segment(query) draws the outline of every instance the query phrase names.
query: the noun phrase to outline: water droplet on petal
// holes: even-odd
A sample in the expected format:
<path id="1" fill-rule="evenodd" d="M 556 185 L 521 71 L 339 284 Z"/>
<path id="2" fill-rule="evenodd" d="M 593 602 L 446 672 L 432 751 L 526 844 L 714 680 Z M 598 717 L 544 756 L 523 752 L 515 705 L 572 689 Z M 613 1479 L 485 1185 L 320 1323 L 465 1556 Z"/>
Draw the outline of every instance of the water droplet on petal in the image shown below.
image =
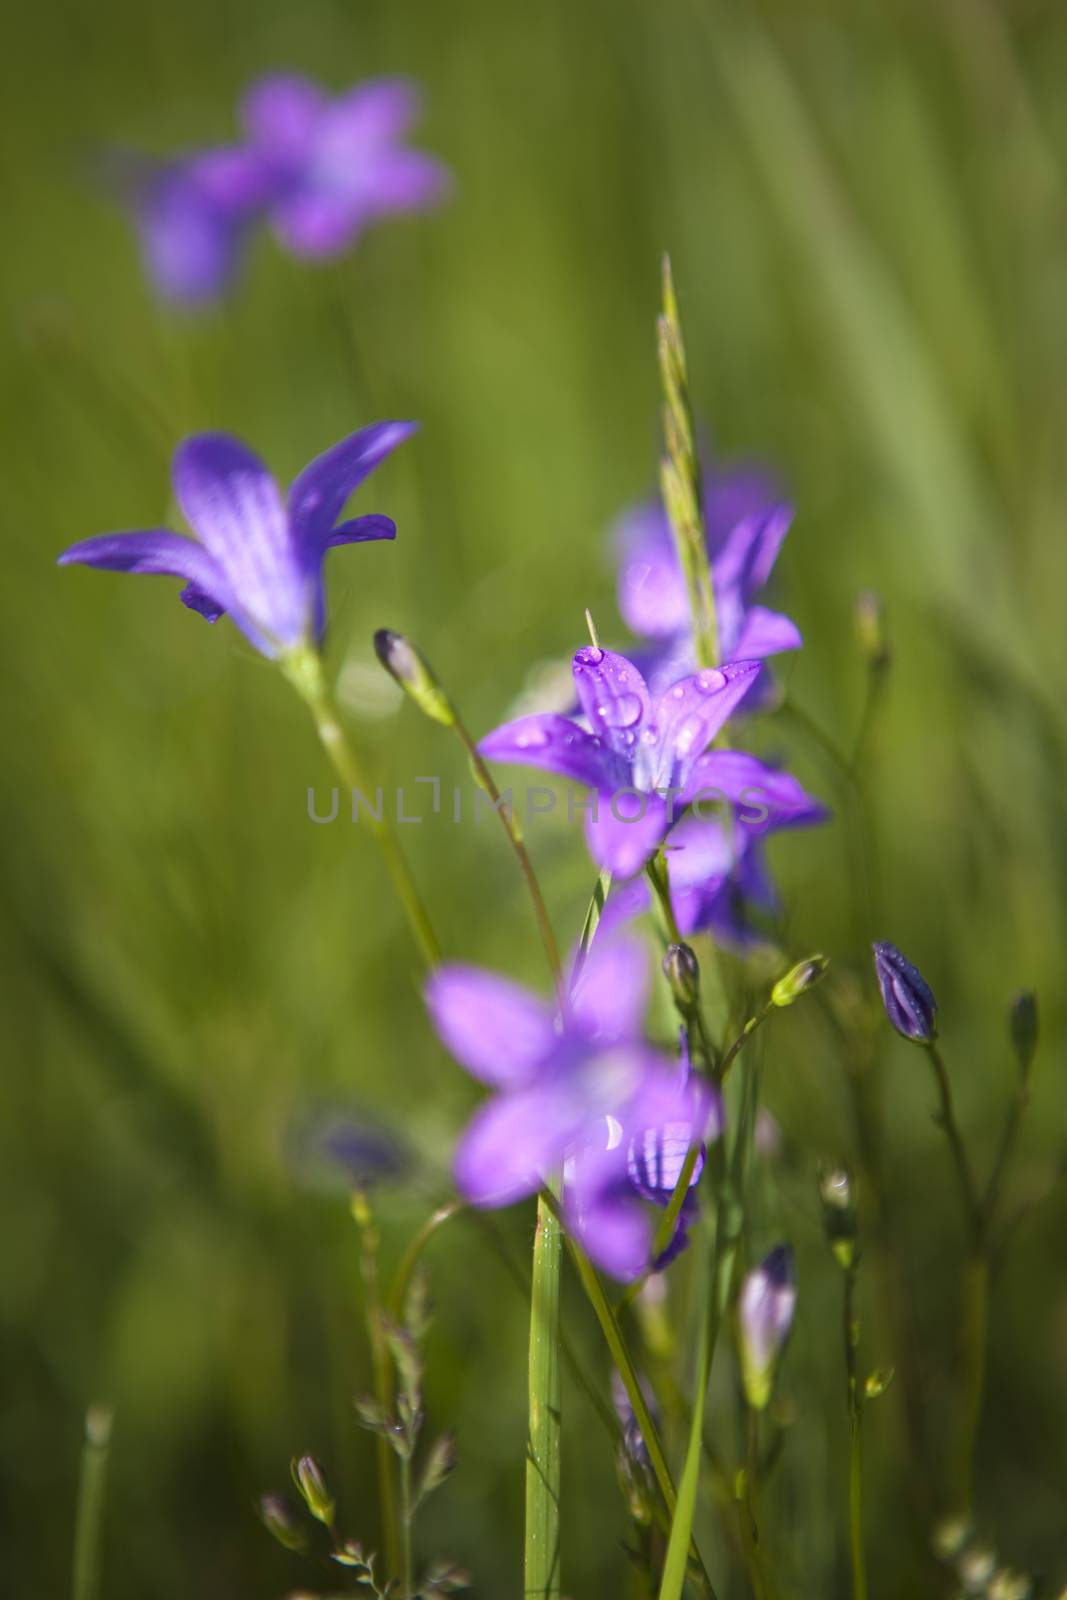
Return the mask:
<path id="1" fill-rule="evenodd" d="M 583 647 L 576 652 L 574 659 L 574 670 L 579 671 L 586 666 L 598 666 L 604 658 L 604 651 L 598 647 L 590 645 Z"/>
<path id="2" fill-rule="evenodd" d="M 547 733 L 542 728 L 531 728 L 525 730 L 517 736 L 516 741 L 517 746 L 522 749 L 533 749 L 544 748 L 549 742 Z"/>
<path id="3" fill-rule="evenodd" d="M 705 669 L 698 673 L 695 680 L 696 686 L 701 692 L 707 694 L 719 692 L 727 685 L 726 675 L 718 669 Z"/>
<path id="4" fill-rule="evenodd" d="M 613 728 L 623 729 L 632 727 L 641 720 L 643 706 L 640 697 L 635 694 L 623 693 L 616 698 L 597 707 L 597 713 L 604 723 Z"/>
<path id="5" fill-rule="evenodd" d="M 671 697 L 677 700 L 683 699 L 685 691 L 681 684 L 676 684 L 670 691 Z"/>

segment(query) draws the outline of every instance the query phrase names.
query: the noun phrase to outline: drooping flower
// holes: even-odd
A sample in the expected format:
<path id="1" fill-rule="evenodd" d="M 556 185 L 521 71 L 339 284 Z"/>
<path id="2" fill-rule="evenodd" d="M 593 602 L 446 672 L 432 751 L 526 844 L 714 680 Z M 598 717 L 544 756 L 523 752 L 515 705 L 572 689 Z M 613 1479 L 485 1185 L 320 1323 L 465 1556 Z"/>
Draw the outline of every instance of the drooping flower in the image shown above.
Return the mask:
<path id="1" fill-rule="evenodd" d="M 772 1250 L 761 1265 L 746 1275 L 741 1288 L 738 1304 L 738 1317 L 742 1380 L 749 1405 L 758 1410 L 764 1409 L 770 1400 L 777 1367 L 793 1322 L 797 1297 L 793 1251 L 789 1245 L 781 1245 Z"/>
<path id="2" fill-rule="evenodd" d="M 263 463 L 243 442 L 223 433 L 205 433 L 186 440 L 176 452 L 173 471 L 175 495 L 196 540 L 164 528 L 99 536 L 74 544 L 59 557 L 59 565 L 83 564 L 104 569 L 184 578 L 181 601 L 212 623 L 227 612 L 260 652 L 272 658 L 319 639 L 326 624 L 322 568 L 327 551 L 333 546 L 396 537 L 391 518 L 375 514 L 338 522 L 348 496 L 397 445 L 415 431 L 413 422 L 381 422 L 357 432 L 311 462 L 294 481 L 286 499 Z"/>
<path id="3" fill-rule="evenodd" d="M 299 257 L 332 258 L 349 247 L 367 225 L 390 215 L 423 210 L 441 201 L 451 180 L 441 162 L 400 142 L 419 114 L 419 95 L 413 83 L 397 77 L 366 81 L 333 99 L 308 78 L 288 74 L 266 77 L 253 86 L 243 105 L 243 119 L 250 147 L 271 177 L 270 220 L 281 243 Z"/>
<path id="4" fill-rule="evenodd" d="M 189 307 L 203 306 L 219 298 L 231 282 L 239 266 L 251 229 L 268 202 L 272 177 L 255 154 L 235 147 L 195 152 L 186 157 L 158 161 L 125 153 L 114 154 L 106 164 L 111 185 L 122 199 L 136 226 L 146 271 L 158 294 L 165 300 Z"/>
<path id="5" fill-rule="evenodd" d="M 923 1044 L 930 1044 L 937 1036 L 937 1002 L 930 988 L 918 970 L 889 942 L 876 942 L 873 946 L 874 966 L 887 1018 L 896 1031 L 909 1040 Z"/>
<path id="6" fill-rule="evenodd" d="M 792 508 L 781 499 L 773 482 L 762 471 L 746 469 L 705 475 L 705 521 L 715 603 L 719 651 L 722 662 L 758 660 L 802 645 L 801 635 L 790 619 L 757 603 L 756 597 L 767 583 L 792 519 Z M 666 514 L 659 500 L 630 510 L 618 522 L 615 533 L 621 561 L 618 590 L 619 610 L 634 634 L 657 641 L 657 651 L 646 664 L 650 686 L 657 693 L 694 668 L 689 597 Z"/>
<path id="7" fill-rule="evenodd" d="M 629 1140 L 626 1179 L 635 1194 L 663 1210 L 668 1207 L 681 1177 L 688 1153 L 694 1142 L 694 1129 L 688 1121 L 677 1121 L 646 1129 Z M 651 1263 L 651 1270 L 662 1271 L 687 1247 L 689 1232 L 699 1217 L 697 1189 L 705 1164 L 705 1144 L 702 1140 L 671 1238 Z M 719 1138 L 723 1125 L 723 1106 L 718 1091 L 712 1091 L 705 1139 Z M 681 1032 L 681 1058 L 680 1083 L 684 1086 L 689 1080 L 691 1069 L 687 1034 L 684 1028 Z"/>
<path id="8" fill-rule="evenodd" d="M 480 753 L 489 759 L 537 767 L 588 786 L 594 791 L 585 826 L 588 845 L 597 863 L 624 878 L 638 872 L 663 841 L 677 816 L 706 789 L 715 787 L 719 752 L 704 754 L 760 669 L 757 662 L 735 662 L 681 679 L 654 701 L 640 672 L 626 657 L 588 645 L 574 655 L 572 669 L 577 694 L 588 728 L 568 717 L 549 713 L 528 715 L 499 727 L 480 742 Z"/>
<path id="9" fill-rule="evenodd" d="M 554 1176 L 563 1175 L 563 1202 L 568 1222 L 594 1261 L 617 1278 L 633 1279 L 649 1267 L 651 1233 L 647 1213 L 630 1178 L 631 1147 L 639 1167 L 648 1130 L 683 1125 L 697 1141 L 705 1136 L 714 1110 L 711 1088 L 696 1076 L 684 1076 L 642 1037 L 641 1022 L 647 989 L 647 962 L 639 942 L 622 937 L 597 946 L 586 961 L 563 1020 L 557 1024 L 553 1006 L 520 986 L 483 969 L 456 965 L 440 967 L 429 980 L 426 999 L 436 1030 L 455 1058 L 497 1093 L 473 1118 L 458 1148 L 453 1166 L 459 1190 L 476 1206 L 499 1207 L 532 1194 Z"/>

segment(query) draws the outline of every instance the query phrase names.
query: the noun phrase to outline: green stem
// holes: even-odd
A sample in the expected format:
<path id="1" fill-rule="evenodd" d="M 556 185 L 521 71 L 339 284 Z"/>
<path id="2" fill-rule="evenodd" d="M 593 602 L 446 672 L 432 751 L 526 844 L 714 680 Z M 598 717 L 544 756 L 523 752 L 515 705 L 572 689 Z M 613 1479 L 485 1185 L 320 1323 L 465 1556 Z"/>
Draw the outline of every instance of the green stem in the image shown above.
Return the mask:
<path id="1" fill-rule="evenodd" d="M 863 1532 L 863 1492 L 862 1413 L 864 1397 L 860 1390 L 857 1369 L 857 1353 L 858 1331 L 855 1313 L 855 1292 L 858 1262 L 854 1259 L 845 1271 L 843 1301 L 843 1335 L 846 1376 L 846 1395 L 850 1432 L 849 1488 L 849 1526 L 853 1600 L 867 1600 L 868 1591 Z"/>
<path id="2" fill-rule="evenodd" d="M 984 1223 L 975 1183 L 964 1143 L 956 1120 L 950 1081 L 937 1044 L 931 1040 L 925 1047 L 934 1070 L 940 1098 L 940 1107 L 937 1119 L 947 1138 L 952 1156 L 966 1222 L 973 1247 L 980 1253 L 984 1251 Z"/>
<path id="3" fill-rule="evenodd" d="M 561 1420 L 559 1303 L 563 1228 L 544 1196 L 538 1199 L 532 1278 L 528 1376 L 529 1418 L 526 1475 L 524 1593 L 528 1600 L 560 1600 L 560 1426 Z"/>
<path id="4" fill-rule="evenodd" d="M 414 1595 L 411 1527 L 412 1523 L 411 1467 L 410 1454 L 406 1451 L 400 1458 L 400 1508 L 402 1532 L 401 1547 L 401 1600 L 413 1600 Z"/>
<path id="5" fill-rule="evenodd" d="M 393 1388 L 389 1349 L 384 1330 L 378 1259 L 379 1236 L 377 1227 L 364 1193 L 358 1190 L 353 1194 L 351 1208 L 360 1236 L 360 1271 L 367 1297 L 366 1323 L 370 1346 L 374 1396 L 383 1416 L 392 1415 Z M 394 1453 L 389 1439 L 380 1432 L 375 1439 L 383 1544 L 387 1573 L 394 1573 L 401 1558 L 404 1514 L 402 1506 L 398 1517 L 394 1478 Z"/>
<path id="6" fill-rule="evenodd" d="M 113 1416 L 107 1407 L 94 1405 L 87 1411 L 77 1499 L 73 1561 L 72 1600 L 96 1600 L 99 1590 L 102 1525 L 107 1460 Z"/>
<path id="7" fill-rule="evenodd" d="M 435 1210 L 410 1242 L 397 1268 L 388 1297 L 389 1315 L 398 1323 L 402 1321 L 407 1293 L 412 1275 L 424 1248 L 436 1232 L 446 1223 L 464 1210 L 464 1202 L 456 1200 L 448 1203 Z"/>
<path id="8" fill-rule="evenodd" d="M 738 1522 L 746 1568 L 754 1600 L 766 1600 L 767 1592 L 760 1564 L 758 1527 L 755 1509 L 755 1495 L 758 1471 L 759 1412 L 754 1407 L 747 1407 L 747 1464 L 738 1476 L 737 1497 Z"/>
<path id="9" fill-rule="evenodd" d="M 454 705 L 450 702 L 454 720 L 452 725 L 468 756 L 478 781 L 488 796 L 515 854 L 527 886 L 548 965 L 562 1005 L 565 999 L 559 950 L 538 880 L 521 834 L 511 809 L 503 804 L 500 793 L 490 772 Z"/>
<path id="10" fill-rule="evenodd" d="M 283 670 L 310 710 L 320 740 L 345 788 L 369 796 L 370 785 L 359 758 L 340 721 L 334 701 L 326 682 L 321 657 L 312 649 L 300 649 L 282 659 Z M 431 969 L 440 962 L 440 948 L 417 886 L 391 827 L 383 815 L 379 819 L 368 803 L 366 817 L 425 964 Z"/>

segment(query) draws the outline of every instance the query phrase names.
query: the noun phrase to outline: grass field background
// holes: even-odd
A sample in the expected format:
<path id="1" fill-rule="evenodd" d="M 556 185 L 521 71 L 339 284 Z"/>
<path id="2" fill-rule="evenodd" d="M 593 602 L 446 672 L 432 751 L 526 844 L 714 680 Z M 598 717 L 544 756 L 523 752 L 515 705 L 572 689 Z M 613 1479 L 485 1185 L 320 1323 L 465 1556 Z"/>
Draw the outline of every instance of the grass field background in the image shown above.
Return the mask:
<path id="1" fill-rule="evenodd" d="M 1013 1083 L 1006 1006 L 1020 986 L 1040 993 L 1043 1043 L 1011 1205 L 1034 1205 L 1004 1254 L 995 1286 L 979 1505 L 1006 1559 L 1067 1583 L 1067 1196 L 1047 1191 L 1064 1159 L 1065 677 L 1067 341 L 1067 14 L 1050 0 L 760 0 L 539 0 L 535 6 L 429 0 L 188 0 L 183 6 L 42 2 L 9 18 L 0 63 L 4 245 L 0 251 L 3 580 L 4 1095 L 0 1132 L 0 1591 L 20 1599 L 66 1592 L 83 1410 L 94 1399 L 116 1407 L 105 1529 L 106 1600 L 273 1595 L 331 1584 L 270 1543 L 253 1508 L 304 1448 L 328 1465 L 353 1533 L 377 1542 L 373 1442 L 355 1428 L 349 1397 L 370 1384 L 354 1236 L 343 1188 L 308 1185 L 291 1156 L 292 1121 L 335 1101 L 404 1135 L 412 1171 L 379 1198 L 387 1264 L 447 1189 L 450 1147 L 477 1095 L 426 1025 L 406 935 L 364 829 L 308 822 L 305 792 L 329 778 L 302 707 L 226 622 L 212 630 L 177 603 L 175 585 L 55 569 L 54 556 L 77 537 L 172 520 L 168 457 L 185 432 L 219 426 L 248 438 L 285 479 L 341 435 L 382 416 L 418 417 L 422 431 L 367 483 L 357 505 L 396 516 L 398 542 L 331 556 L 329 657 L 359 740 L 389 783 L 468 782 L 457 750 L 409 707 L 367 720 L 376 626 L 400 627 L 420 641 L 480 732 L 502 719 L 532 670 L 581 644 L 588 604 L 607 643 L 622 643 L 607 528 L 655 480 L 657 389 L 653 329 L 661 251 L 672 252 L 699 412 L 719 454 L 772 463 L 798 504 L 775 590 L 807 640 L 779 673 L 791 699 L 849 749 L 865 684 L 852 610 L 862 587 L 885 596 L 895 657 L 869 790 L 877 838 L 876 927 L 857 923 L 840 797 L 821 749 L 783 716 L 763 736 L 839 814 L 830 828 L 774 843 L 793 954 L 817 948 L 867 983 L 866 937 L 895 940 L 936 990 L 963 1125 L 987 1164 Z M 440 214 L 381 227 L 341 264 L 315 270 L 259 242 L 237 293 L 218 313 L 183 319 L 152 301 L 126 223 L 94 187 L 94 161 L 113 144 L 163 151 L 232 136 L 239 91 L 278 66 L 308 71 L 335 88 L 376 72 L 411 73 L 428 95 L 419 141 L 453 167 L 457 193 Z M 766 1222 L 798 1245 L 801 1307 L 783 1384 L 793 1419 L 767 1531 L 787 1593 L 847 1594 L 838 1527 L 845 1443 L 834 1276 L 820 1237 L 814 1168 L 855 1153 L 845 1070 L 823 1007 L 777 1020 L 763 1044 L 767 1100 L 787 1138 L 765 1200 Z M 480 1597 L 517 1593 L 521 1540 L 526 1310 L 508 1272 L 477 1230 L 457 1220 L 431 1247 L 430 1421 L 457 1427 L 461 1468 L 427 1510 L 420 1541 L 469 1565 Z M 923 1059 L 887 1034 L 876 1084 L 936 1452 L 952 1406 L 960 1224 Z M 429 820 L 404 839 L 449 951 L 541 982 L 536 940 L 512 861 L 493 830 Z M 565 1389 L 565 1590 L 576 1597 L 623 1593 L 625 1519 L 606 1439 L 576 1386 Z M 878 1597 L 932 1592 L 909 1487 L 932 1509 L 939 1486 L 910 1461 L 894 1390 L 869 1417 L 870 1550 Z M 578 930 L 591 874 L 576 832 L 555 820 L 530 834 L 562 940 Z M 566 1314 L 589 1367 L 606 1380 L 595 1332 L 571 1283 Z M 863 1336 L 871 1364 L 894 1356 L 867 1281 Z M 524 1259 L 533 1212 L 501 1217 L 500 1246 Z"/>

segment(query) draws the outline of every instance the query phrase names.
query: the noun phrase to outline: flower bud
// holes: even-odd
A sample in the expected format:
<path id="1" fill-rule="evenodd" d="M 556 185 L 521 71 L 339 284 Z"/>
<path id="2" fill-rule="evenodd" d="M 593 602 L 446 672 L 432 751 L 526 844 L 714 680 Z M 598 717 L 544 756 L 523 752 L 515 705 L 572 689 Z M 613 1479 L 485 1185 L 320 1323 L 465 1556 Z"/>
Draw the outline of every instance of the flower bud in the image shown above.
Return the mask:
<path id="1" fill-rule="evenodd" d="M 1017 995 L 1012 1004 L 1010 1015 L 1010 1029 L 1012 1042 L 1023 1079 L 1028 1078 L 1038 1040 L 1039 1026 L 1037 1000 L 1035 993 L 1025 991 Z"/>
<path id="2" fill-rule="evenodd" d="M 753 1409 L 764 1410 L 770 1400 L 777 1368 L 794 1318 L 796 1303 L 795 1270 L 791 1246 L 783 1245 L 772 1250 L 763 1263 L 747 1275 L 741 1287 L 738 1308 L 742 1378 L 747 1401 Z"/>
<path id="3" fill-rule="evenodd" d="M 875 670 L 884 670 L 890 662 L 891 652 L 886 629 L 885 605 L 880 596 L 872 591 L 866 590 L 857 595 L 855 610 L 856 633 L 861 647 L 870 667 Z"/>
<path id="4" fill-rule="evenodd" d="M 889 942 L 876 942 L 873 946 L 874 965 L 884 1008 L 889 1022 L 903 1037 L 921 1044 L 931 1044 L 937 1036 L 937 1002 L 931 990 L 917 969 Z"/>
<path id="5" fill-rule="evenodd" d="M 306 1541 L 304 1533 L 295 1520 L 292 1507 L 285 1497 L 278 1494 L 267 1494 L 261 1497 L 259 1504 L 259 1514 L 264 1525 L 274 1538 L 287 1549 L 295 1551 L 304 1548 Z"/>
<path id="6" fill-rule="evenodd" d="M 857 1222 L 852 1181 L 847 1170 L 840 1168 L 823 1172 L 818 1180 L 826 1238 L 835 1257 L 844 1270 L 848 1270 L 855 1264 L 857 1241 Z"/>
<path id="7" fill-rule="evenodd" d="M 662 967 L 676 1003 L 682 1011 L 688 1011 L 698 1003 L 700 988 L 700 975 L 698 961 L 691 947 L 684 943 L 674 943 L 669 945 L 663 958 Z"/>
<path id="8" fill-rule="evenodd" d="M 449 698 L 421 653 L 402 635 L 387 629 L 377 630 L 374 636 L 374 648 L 380 662 L 405 692 L 426 715 L 445 726 L 454 726 L 455 714 Z"/>
<path id="9" fill-rule="evenodd" d="M 787 1007 L 821 981 L 829 967 L 829 959 L 821 954 L 816 954 L 798 963 L 775 984 L 771 996 L 771 1003 L 777 1007 Z"/>
<path id="10" fill-rule="evenodd" d="M 327 1488 L 321 1468 L 312 1456 L 306 1455 L 292 1462 L 292 1473 L 293 1479 L 312 1516 L 329 1528 L 333 1525 L 335 1504 Z"/>

